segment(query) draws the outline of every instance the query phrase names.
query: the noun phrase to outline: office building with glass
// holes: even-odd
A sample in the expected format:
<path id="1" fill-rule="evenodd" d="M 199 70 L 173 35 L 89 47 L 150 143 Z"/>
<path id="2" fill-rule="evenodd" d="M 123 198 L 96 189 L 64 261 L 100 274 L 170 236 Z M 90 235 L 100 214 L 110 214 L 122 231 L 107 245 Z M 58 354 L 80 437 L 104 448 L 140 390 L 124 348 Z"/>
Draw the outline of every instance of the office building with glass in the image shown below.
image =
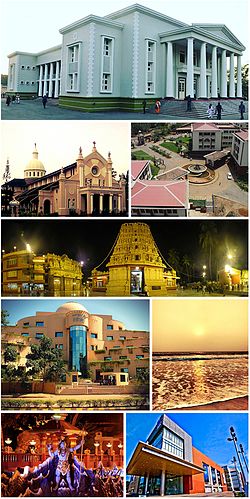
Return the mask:
<path id="1" fill-rule="evenodd" d="M 148 437 L 146 442 L 138 442 L 127 466 L 127 473 L 132 476 L 128 488 L 128 495 L 157 495 L 162 496 L 167 495 L 186 494 L 209 493 L 223 492 L 227 491 L 227 487 L 223 468 L 210 459 L 209 457 L 202 453 L 192 445 L 192 437 L 166 415 L 162 414 L 152 431 Z"/>

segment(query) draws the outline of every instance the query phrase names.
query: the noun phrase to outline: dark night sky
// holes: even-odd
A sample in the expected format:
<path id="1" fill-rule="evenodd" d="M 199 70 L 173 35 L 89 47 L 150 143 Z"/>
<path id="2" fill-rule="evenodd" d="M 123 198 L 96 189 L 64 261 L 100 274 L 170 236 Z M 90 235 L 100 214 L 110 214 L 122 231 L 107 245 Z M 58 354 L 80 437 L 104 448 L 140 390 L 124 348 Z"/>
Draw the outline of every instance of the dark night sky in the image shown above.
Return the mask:
<path id="1" fill-rule="evenodd" d="M 45 220 L 2 220 L 2 247 L 6 252 L 12 251 L 15 244 L 19 250 L 25 248 L 24 241 L 29 243 L 33 251 L 38 255 L 49 252 L 61 255 L 65 253 L 71 258 L 84 261 L 85 274 L 96 266 L 98 266 L 108 254 L 115 241 L 122 223 L 132 223 L 139 222 L 148 224 L 157 245 L 162 255 L 167 259 L 168 251 L 174 248 L 182 255 L 187 254 L 196 264 L 198 268 L 204 263 L 204 256 L 199 244 L 199 236 L 202 222 L 216 224 L 219 241 L 221 258 L 233 249 L 237 256 L 233 264 L 241 268 L 247 268 L 247 242 L 248 238 L 247 231 L 247 220 L 214 220 L 210 221 L 190 220 L 164 220 L 156 221 L 139 219 L 132 222 L 127 219 L 119 220 L 77 220 L 73 219 L 61 220 Z"/>

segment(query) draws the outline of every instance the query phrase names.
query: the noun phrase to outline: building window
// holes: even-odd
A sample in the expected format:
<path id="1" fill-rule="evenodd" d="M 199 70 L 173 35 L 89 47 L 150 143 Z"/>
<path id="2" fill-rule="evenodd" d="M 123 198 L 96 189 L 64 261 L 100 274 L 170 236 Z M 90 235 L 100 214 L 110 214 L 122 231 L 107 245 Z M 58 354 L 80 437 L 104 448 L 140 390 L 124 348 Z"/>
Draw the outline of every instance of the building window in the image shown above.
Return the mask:
<path id="1" fill-rule="evenodd" d="M 36 66 L 32 66 L 32 70 L 36 70 Z"/>
<path id="2" fill-rule="evenodd" d="M 21 79 L 20 84 L 23 85 L 24 83 L 23 79 L 22 81 Z"/>
<path id="3" fill-rule="evenodd" d="M 55 332 L 55 337 L 63 337 L 63 332 Z"/>
<path id="4" fill-rule="evenodd" d="M 107 361 L 112 361 L 112 357 L 108 356 L 109 357 L 104 357 L 104 360 Z"/>
<path id="5" fill-rule="evenodd" d="M 23 325 L 23 327 L 29 327 L 30 323 L 29 325 L 29 322 L 24 322 Z"/>
<path id="6" fill-rule="evenodd" d="M 96 338 L 99 336 L 95 333 L 91 333 L 90 336 L 92 338 Z"/>
<path id="7" fill-rule="evenodd" d="M 23 65 L 21 65 L 21 69 L 25 69 L 25 66 Z"/>
<path id="8" fill-rule="evenodd" d="M 68 72 L 67 81 L 67 91 L 78 92 L 79 92 L 80 64 L 80 45 L 79 43 L 68 47 L 68 69 L 67 74 Z"/>
<path id="9" fill-rule="evenodd" d="M 144 355 L 136 355 L 136 359 L 143 359 L 144 357 Z"/>
<path id="10" fill-rule="evenodd" d="M 44 322 L 42 321 L 37 321 L 36 323 L 36 327 L 43 327 L 44 326 Z"/>
<path id="11" fill-rule="evenodd" d="M 7 274 L 7 278 L 16 278 L 17 276 L 17 271 L 11 270 L 13 271 L 8 271 Z"/>
<path id="12" fill-rule="evenodd" d="M 216 477 L 216 472 L 215 468 L 211 467 L 212 481 L 214 486 L 215 485 L 216 485 L 217 482 Z"/>
<path id="13" fill-rule="evenodd" d="M 39 333 L 37 332 L 35 337 L 37 338 L 35 339 L 42 339 L 44 335 L 43 333 Z"/>
<path id="14" fill-rule="evenodd" d="M 27 332 L 22 332 L 21 335 L 25 337 L 29 337 L 29 333 Z"/>
<path id="15" fill-rule="evenodd" d="M 128 373 L 129 371 L 129 369 L 127 368 L 121 368 L 120 371 L 124 373 Z"/>
<path id="16" fill-rule="evenodd" d="M 127 360 L 127 356 L 125 355 L 121 356 L 119 356 L 119 359 L 122 360 Z"/>
<path id="17" fill-rule="evenodd" d="M 146 40 L 146 84 L 145 93 L 155 93 L 155 89 L 156 69 L 156 41 Z"/>
<path id="18" fill-rule="evenodd" d="M 113 325 L 107 325 L 107 329 L 109 330 L 113 330 Z"/>
<path id="19" fill-rule="evenodd" d="M 9 260 L 8 258 L 7 265 L 8 268 L 16 265 L 17 263 L 17 259 L 15 258 L 10 258 Z"/>
<path id="20" fill-rule="evenodd" d="M 55 347 L 57 349 L 63 350 L 63 344 L 56 344 Z"/>
<path id="21" fill-rule="evenodd" d="M 126 340 L 126 336 L 120 336 L 120 340 Z"/>
<path id="22" fill-rule="evenodd" d="M 185 63 L 186 59 L 185 58 L 185 51 L 180 51 L 179 55 L 179 59 L 180 63 L 186 64 Z"/>
<path id="23" fill-rule="evenodd" d="M 203 468 L 204 472 L 204 481 L 205 483 L 209 483 L 209 465 L 205 464 L 207 463 L 202 463 Z"/>
<path id="24" fill-rule="evenodd" d="M 106 339 L 108 341 L 112 341 L 113 340 L 113 336 L 107 336 Z"/>
<path id="25" fill-rule="evenodd" d="M 95 346 L 93 345 L 91 345 L 90 348 L 91 350 L 95 350 Z"/>
<path id="26" fill-rule="evenodd" d="M 102 37 L 102 51 L 101 74 L 101 92 L 105 92 L 110 93 L 112 92 L 113 76 L 113 64 L 114 42 L 114 38 Z"/>
<path id="27" fill-rule="evenodd" d="M 76 371 L 80 371 L 85 377 L 87 373 L 87 330 L 86 326 L 70 326 L 69 345 L 69 364 L 70 370 Z"/>
<path id="28" fill-rule="evenodd" d="M 173 432 L 170 430 L 166 428 L 164 428 L 163 433 L 163 444 L 162 449 L 170 453 L 178 456 L 179 457 L 184 458 L 184 443 L 183 439 L 178 436 Z"/>
<path id="29" fill-rule="evenodd" d="M 29 70 L 30 70 L 30 66 L 26 66 L 26 69 Z"/>

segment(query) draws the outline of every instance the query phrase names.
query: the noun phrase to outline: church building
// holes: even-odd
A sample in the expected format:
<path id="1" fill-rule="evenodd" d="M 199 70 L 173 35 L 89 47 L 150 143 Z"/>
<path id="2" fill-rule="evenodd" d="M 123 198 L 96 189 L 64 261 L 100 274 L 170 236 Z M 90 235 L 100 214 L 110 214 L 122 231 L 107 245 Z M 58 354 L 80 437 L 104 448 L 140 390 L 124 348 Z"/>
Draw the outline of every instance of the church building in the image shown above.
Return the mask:
<path id="1" fill-rule="evenodd" d="M 126 178 L 124 174 L 120 175 L 119 179 L 115 179 L 116 174 L 113 169 L 113 165 L 110 152 L 106 160 L 99 152 L 94 141 L 92 152 L 83 158 L 81 146 L 76 162 L 51 173 L 47 174 L 44 165 L 39 159 L 36 144 L 31 158 L 24 170 L 24 178 L 7 181 L 2 187 L 2 214 L 6 216 L 47 215 L 72 216 L 79 215 L 83 216 L 114 215 L 127 215 L 127 209 Z"/>
<path id="2" fill-rule="evenodd" d="M 178 99 L 182 100 L 189 96 L 193 98 L 242 98 L 242 65 L 241 58 L 245 47 L 224 24 L 209 24 L 205 22 L 188 24 L 141 5 L 135 4 L 102 17 L 91 14 L 64 27 L 59 30 L 62 37 L 61 45 L 37 53 L 16 51 L 9 55 L 8 94 L 18 93 L 24 98 L 47 95 L 51 97 L 59 98 L 59 106 L 89 112 L 115 110 L 134 111 L 142 109 L 142 101 L 146 99 L 148 104 L 155 102 L 156 98 Z"/>

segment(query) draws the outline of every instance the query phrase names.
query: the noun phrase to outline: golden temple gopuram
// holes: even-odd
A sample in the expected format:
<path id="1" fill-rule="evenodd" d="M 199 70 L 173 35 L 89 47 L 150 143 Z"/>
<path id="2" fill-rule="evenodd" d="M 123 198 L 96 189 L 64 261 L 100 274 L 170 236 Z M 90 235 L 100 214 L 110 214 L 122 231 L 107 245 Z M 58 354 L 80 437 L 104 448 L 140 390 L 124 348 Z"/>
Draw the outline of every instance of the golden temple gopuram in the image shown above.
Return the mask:
<path id="1" fill-rule="evenodd" d="M 144 223 L 124 223 L 121 228 L 114 246 L 113 252 L 107 266 L 109 273 L 108 282 L 106 288 L 106 294 L 110 296 L 120 296 L 139 295 L 144 294 L 150 296 L 163 296 L 167 294 L 169 290 L 176 290 L 176 272 L 168 263 L 163 261 L 152 235 L 149 226 Z"/>

